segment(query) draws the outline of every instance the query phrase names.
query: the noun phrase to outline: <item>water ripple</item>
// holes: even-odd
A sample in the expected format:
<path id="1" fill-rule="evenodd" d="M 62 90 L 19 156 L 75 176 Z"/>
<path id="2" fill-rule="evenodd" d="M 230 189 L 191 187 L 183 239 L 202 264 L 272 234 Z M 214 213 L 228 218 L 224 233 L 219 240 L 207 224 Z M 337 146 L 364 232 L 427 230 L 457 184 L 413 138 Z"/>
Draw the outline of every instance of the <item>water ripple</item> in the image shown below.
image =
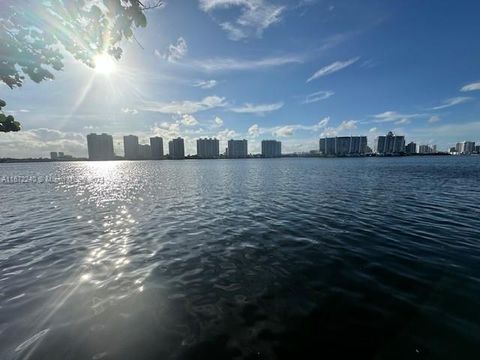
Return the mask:
<path id="1" fill-rule="evenodd" d="M 479 358 L 480 324 L 478 288 L 480 284 L 480 191 L 480 157 L 365 159 L 293 159 L 221 161 L 0 164 L 0 176 L 38 175 L 67 180 L 52 183 L 0 184 L 5 212 L 0 229 L 0 359 L 129 359 L 254 358 L 283 359 L 315 357 L 338 358 L 353 351 L 361 358 Z"/>

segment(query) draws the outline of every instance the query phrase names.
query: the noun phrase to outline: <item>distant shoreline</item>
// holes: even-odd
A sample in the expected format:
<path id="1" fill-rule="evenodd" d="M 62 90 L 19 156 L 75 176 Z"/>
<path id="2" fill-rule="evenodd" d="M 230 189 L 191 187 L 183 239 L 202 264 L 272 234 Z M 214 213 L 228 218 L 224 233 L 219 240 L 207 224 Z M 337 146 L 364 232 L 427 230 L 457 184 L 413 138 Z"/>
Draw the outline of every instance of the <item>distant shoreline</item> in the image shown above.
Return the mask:
<path id="1" fill-rule="evenodd" d="M 391 155 L 377 155 L 375 154 L 359 156 L 332 156 L 305 154 L 286 154 L 281 156 L 280 158 L 319 158 L 323 159 L 342 158 L 363 158 L 374 157 L 387 158 L 410 157 L 414 156 L 418 157 L 445 156 L 453 156 L 452 154 L 446 153 L 438 153 L 434 154 L 413 154 Z M 63 162 L 97 162 L 97 161 L 84 158 L 76 158 L 61 160 L 54 160 L 47 158 L 28 158 L 24 159 L 8 158 L 0 158 L 0 164 L 5 163 L 54 163 Z M 146 159 L 130 160 L 122 159 L 122 158 L 111 160 L 103 160 L 106 161 L 169 161 L 194 160 L 231 160 L 254 159 L 280 159 L 278 158 L 266 158 L 254 155 L 246 158 L 228 158 L 224 157 L 209 159 L 205 158 L 205 159 L 194 156 L 188 156 L 183 159 L 169 159 L 167 158 L 159 160 Z M 457 155 L 460 156 L 470 156 L 468 155 Z M 471 154 L 475 156 L 476 154 Z"/>

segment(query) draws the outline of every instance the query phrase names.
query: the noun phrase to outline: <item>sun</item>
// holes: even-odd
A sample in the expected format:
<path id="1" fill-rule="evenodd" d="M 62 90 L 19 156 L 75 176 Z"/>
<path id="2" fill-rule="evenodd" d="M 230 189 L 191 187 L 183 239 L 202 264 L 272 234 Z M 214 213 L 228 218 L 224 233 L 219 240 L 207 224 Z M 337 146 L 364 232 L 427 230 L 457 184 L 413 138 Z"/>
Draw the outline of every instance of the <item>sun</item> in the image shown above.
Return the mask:
<path id="1" fill-rule="evenodd" d="M 94 69 L 96 73 L 101 74 L 108 75 L 113 73 L 116 71 L 117 65 L 113 58 L 109 55 L 107 54 L 101 54 L 94 57 L 94 65 L 95 65 Z"/>

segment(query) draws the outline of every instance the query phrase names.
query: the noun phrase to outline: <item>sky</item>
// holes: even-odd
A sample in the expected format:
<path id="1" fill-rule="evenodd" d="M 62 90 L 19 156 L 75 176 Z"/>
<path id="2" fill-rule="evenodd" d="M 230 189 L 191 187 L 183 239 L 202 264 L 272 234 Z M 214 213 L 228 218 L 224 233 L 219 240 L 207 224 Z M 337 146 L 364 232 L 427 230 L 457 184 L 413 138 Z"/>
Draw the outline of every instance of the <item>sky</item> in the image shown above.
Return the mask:
<path id="1" fill-rule="evenodd" d="M 480 2 L 468 0 L 395 0 L 351 0 L 335 1 L 313 0 L 167 0 L 165 7 L 147 12 L 148 26 L 135 32 L 137 40 L 123 44 L 124 54 L 112 74 L 101 74 L 66 55 L 64 71 L 55 73 L 55 80 L 38 84 L 27 80 L 22 88 L 12 90 L 0 83 L 0 97 L 9 104 L 4 110 L 22 123 L 22 132 L 0 134 L 0 157 L 48 157 L 50 151 L 61 151 L 76 156 L 87 156 L 85 134 L 106 132 L 114 136 L 115 153 L 123 155 L 123 135 L 136 134 L 144 144 L 152 136 L 163 136 L 165 145 L 172 138 L 179 136 L 186 138 L 186 154 L 196 154 L 196 138 L 215 137 L 221 140 L 221 150 L 229 138 L 248 139 L 250 153 L 259 153 L 262 138 L 282 140 L 283 153 L 316 150 L 321 136 L 367 135 L 372 146 L 376 136 L 392 131 L 418 144 L 435 144 L 443 151 L 459 141 L 480 141 L 480 20 Z"/>

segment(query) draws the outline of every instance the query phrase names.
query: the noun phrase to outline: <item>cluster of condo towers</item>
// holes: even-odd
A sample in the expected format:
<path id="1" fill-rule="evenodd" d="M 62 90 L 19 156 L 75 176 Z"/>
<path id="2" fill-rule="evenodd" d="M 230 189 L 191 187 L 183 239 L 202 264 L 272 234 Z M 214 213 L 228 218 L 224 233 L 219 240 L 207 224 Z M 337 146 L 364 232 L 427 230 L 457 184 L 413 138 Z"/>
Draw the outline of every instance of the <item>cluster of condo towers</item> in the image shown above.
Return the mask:
<path id="1" fill-rule="evenodd" d="M 185 159 L 185 143 L 183 138 L 178 137 L 169 141 L 168 146 L 168 154 L 164 153 L 163 137 L 150 137 L 150 144 L 139 144 L 138 136 L 132 135 L 128 135 L 123 137 L 124 153 L 124 159 L 129 160 L 140 160 Z M 247 140 L 228 140 L 227 147 L 222 155 L 220 152 L 220 147 L 219 140 L 214 138 L 197 139 L 197 158 L 208 159 L 214 159 L 222 157 L 229 158 L 246 158 L 249 156 Z M 114 152 L 112 136 L 104 133 L 99 135 L 95 134 L 91 134 L 87 135 L 87 141 L 89 160 L 112 160 L 118 158 Z M 262 157 L 274 158 L 282 156 L 281 146 L 281 142 L 274 140 L 262 140 Z"/>

